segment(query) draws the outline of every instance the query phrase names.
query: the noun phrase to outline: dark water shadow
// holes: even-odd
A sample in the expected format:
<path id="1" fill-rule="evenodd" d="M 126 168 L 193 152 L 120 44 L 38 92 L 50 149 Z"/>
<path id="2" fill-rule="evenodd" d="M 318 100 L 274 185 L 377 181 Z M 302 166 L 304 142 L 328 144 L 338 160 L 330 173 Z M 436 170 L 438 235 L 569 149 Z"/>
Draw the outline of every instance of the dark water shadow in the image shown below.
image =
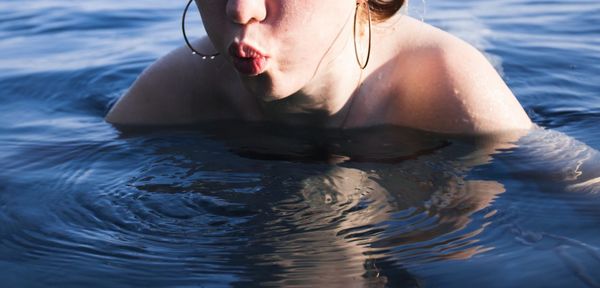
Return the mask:
<path id="1" fill-rule="evenodd" d="M 420 263 L 467 258 L 493 248 L 478 245 L 478 237 L 489 223 L 486 214 L 493 214 L 492 202 L 505 191 L 501 183 L 489 180 L 467 179 L 470 170 L 478 166 L 488 164 L 498 150 L 513 147 L 513 143 L 472 137 L 454 137 L 395 127 L 378 127 L 348 131 L 334 131 L 284 127 L 274 125 L 239 123 L 213 123 L 209 125 L 182 128 L 176 133 L 171 127 L 165 128 L 170 138 L 168 148 L 155 149 L 155 159 L 173 158 L 161 171 L 179 171 L 176 177 L 158 180 L 150 175 L 140 175 L 131 185 L 147 193 L 198 194 L 209 198 L 194 204 L 202 206 L 207 213 L 224 217 L 222 221 L 212 222 L 217 227 L 227 227 L 227 238 L 244 241 L 227 247 L 223 269 L 237 268 L 240 278 L 234 286 L 263 285 L 272 286 L 319 286 L 345 283 L 356 286 L 419 286 L 419 280 L 404 267 Z M 160 130 L 124 129 L 121 135 L 122 139 L 161 135 Z M 177 142 L 178 133 L 199 135 L 197 140 Z M 225 175 L 253 175 L 237 182 Z M 218 155 L 209 156 L 210 149 L 201 148 L 207 145 L 217 147 Z M 235 224 L 234 218 L 244 219 Z"/>

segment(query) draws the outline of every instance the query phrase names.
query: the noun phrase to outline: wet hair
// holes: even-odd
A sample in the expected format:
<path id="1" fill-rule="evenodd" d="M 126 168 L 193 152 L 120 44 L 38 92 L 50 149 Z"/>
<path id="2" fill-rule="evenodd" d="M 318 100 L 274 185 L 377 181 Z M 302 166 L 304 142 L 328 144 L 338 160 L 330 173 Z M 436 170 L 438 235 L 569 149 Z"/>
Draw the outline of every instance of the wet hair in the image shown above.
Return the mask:
<path id="1" fill-rule="evenodd" d="M 388 19 L 396 14 L 402 7 L 407 1 L 403 0 L 368 0 L 370 9 L 371 11 L 373 20 L 380 22 Z"/>

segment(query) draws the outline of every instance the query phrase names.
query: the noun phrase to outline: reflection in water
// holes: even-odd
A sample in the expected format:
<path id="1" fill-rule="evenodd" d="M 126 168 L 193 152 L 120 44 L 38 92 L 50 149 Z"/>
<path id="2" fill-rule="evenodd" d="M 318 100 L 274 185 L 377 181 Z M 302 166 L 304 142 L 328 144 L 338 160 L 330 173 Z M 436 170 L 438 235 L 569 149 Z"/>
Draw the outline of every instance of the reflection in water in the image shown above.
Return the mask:
<path id="1" fill-rule="evenodd" d="M 470 283 L 502 285 L 509 274 L 517 284 L 534 279 L 550 286 L 578 281 L 592 286 L 600 280 L 591 268 L 600 264 L 595 227 L 600 225 L 599 203 L 591 186 L 565 194 L 565 188 L 599 176 L 597 151 L 568 138 L 540 128 L 512 144 L 516 138 L 459 138 L 388 127 L 333 133 L 310 133 L 268 126 L 215 125 L 196 129 L 123 133 L 120 138 L 103 141 L 77 141 L 19 144 L 5 158 L 0 208 L 1 267 L 14 277 L 5 281 L 12 287 L 97 282 L 101 286 L 229 286 L 240 287 L 259 286 L 448 287 Z M 543 160 L 544 155 L 561 155 L 560 160 Z M 550 273 L 557 276 L 540 280 L 537 274 Z M 512 262 L 509 266 L 497 265 L 502 261 Z M 2 263 L 26 263 L 15 267 Z M 557 146 L 565 153 L 553 153 Z"/>
<path id="2" fill-rule="evenodd" d="M 195 198 L 210 197 L 208 202 L 195 202 L 209 213 L 229 218 L 216 226 L 230 226 L 220 238 L 244 239 L 245 244 L 228 248 L 227 262 L 246 269 L 239 283 L 260 283 L 281 286 L 418 286 L 418 281 L 403 267 L 443 259 L 464 259 L 493 248 L 478 244 L 478 236 L 489 222 L 486 218 L 494 214 L 493 208 L 474 219 L 472 214 L 485 210 L 504 190 L 503 184 L 493 181 L 464 179 L 473 166 L 489 163 L 491 151 L 512 146 L 498 141 L 490 147 L 469 139 L 456 139 L 390 127 L 377 130 L 315 135 L 299 131 L 290 132 L 271 127 L 267 130 L 229 127 L 204 131 L 242 157 L 231 162 L 208 159 L 201 153 L 190 153 L 190 146 L 174 147 L 157 152 L 166 154 L 152 156 L 162 160 L 137 178 L 132 184 L 138 189 L 151 192 L 183 193 Z M 233 216 L 244 218 L 236 224 L 228 221 Z M 168 179 L 155 177 L 163 170 Z"/>
<path id="3" fill-rule="evenodd" d="M 240 126 L 142 132 L 118 137 L 119 132 L 102 120 L 108 108 L 152 61 L 181 42 L 177 29 L 181 6 L 179 1 L 87 1 L 53 0 L 45 1 L 0 1 L 0 115 L 0 287 L 215 287 L 307 286 L 313 283 L 336 281 L 330 286 L 447 287 L 600 287 L 600 183 L 600 156 L 590 147 L 600 148 L 598 14 L 598 1 L 490 1 L 428 1 L 427 21 L 473 41 L 490 57 L 503 62 L 496 66 L 535 122 L 551 130 L 539 129 L 517 141 L 517 146 L 501 145 L 514 140 L 480 141 L 389 129 L 323 136 L 285 129 Z"/>

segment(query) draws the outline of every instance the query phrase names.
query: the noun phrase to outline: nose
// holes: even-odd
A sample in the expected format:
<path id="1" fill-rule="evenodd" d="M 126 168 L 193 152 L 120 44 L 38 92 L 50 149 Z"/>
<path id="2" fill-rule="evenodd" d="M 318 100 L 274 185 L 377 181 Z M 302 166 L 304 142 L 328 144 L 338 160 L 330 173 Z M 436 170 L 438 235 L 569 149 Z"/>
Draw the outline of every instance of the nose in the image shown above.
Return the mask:
<path id="1" fill-rule="evenodd" d="M 262 22 L 266 18 L 267 14 L 267 10 L 265 0 L 227 0 L 226 12 L 227 16 L 235 23 L 245 25 L 255 22 Z"/>

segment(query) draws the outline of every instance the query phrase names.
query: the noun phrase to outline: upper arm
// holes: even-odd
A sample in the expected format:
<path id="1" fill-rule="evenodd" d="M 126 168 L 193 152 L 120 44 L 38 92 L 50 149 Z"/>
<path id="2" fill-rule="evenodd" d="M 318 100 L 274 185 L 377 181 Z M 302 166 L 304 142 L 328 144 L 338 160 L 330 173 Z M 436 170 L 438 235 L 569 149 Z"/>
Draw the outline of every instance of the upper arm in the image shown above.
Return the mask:
<path id="1" fill-rule="evenodd" d="M 515 130 L 527 130 L 531 125 L 530 120 L 515 97 L 491 64 L 479 51 L 468 44 L 451 36 L 444 35 L 442 39 L 420 50 L 407 66 L 412 67 L 410 76 L 405 77 L 404 83 L 409 89 L 405 92 L 408 96 L 409 102 L 401 104 L 412 108 L 406 113 L 413 113 L 412 121 L 420 124 L 420 128 L 427 130 L 445 133 L 470 134 L 484 134 Z"/>
<path id="2" fill-rule="evenodd" d="M 528 130 L 531 126 L 531 122 L 521 105 L 495 69 L 481 52 L 469 45 L 461 41 L 444 53 L 443 63 L 446 74 L 444 78 L 446 86 L 450 93 L 445 93 L 444 97 L 450 97 L 451 101 L 459 106 L 462 113 L 462 117 L 470 122 L 466 132 L 478 134 L 485 133 L 493 133 L 512 130 Z"/>
<path id="3" fill-rule="evenodd" d="M 114 124 L 137 125 L 178 124 L 187 124 L 210 118 L 218 118 L 224 114 L 225 106 L 218 96 L 218 90 L 212 78 L 222 64 L 219 60 L 205 61 L 190 53 L 186 47 L 181 47 L 164 56 L 147 68 L 143 72 L 126 92 L 112 108 L 106 117 L 106 121 Z"/>

